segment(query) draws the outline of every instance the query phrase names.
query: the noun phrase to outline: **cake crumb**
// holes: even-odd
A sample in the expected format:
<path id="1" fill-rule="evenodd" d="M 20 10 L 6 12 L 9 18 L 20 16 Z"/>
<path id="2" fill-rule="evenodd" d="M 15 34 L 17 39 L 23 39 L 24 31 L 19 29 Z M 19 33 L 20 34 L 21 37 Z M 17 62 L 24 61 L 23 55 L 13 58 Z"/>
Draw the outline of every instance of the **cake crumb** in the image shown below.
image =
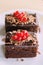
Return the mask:
<path id="1" fill-rule="evenodd" d="M 38 54 L 42 54 L 38 51 L 37 52 Z"/>
<path id="2" fill-rule="evenodd" d="M 17 60 L 18 61 L 19 61 L 18 57 Z"/>
<path id="3" fill-rule="evenodd" d="M 18 58 L 17 57 L 17 61 L 24 61 L 24 59 Z"/>
<path id="4" fill-rule="evenodd" d="M 5 42 L 5 38 L 1 38 L 3 39 L 1 40 Z"/>
<path id="5" fill-rule="evenodd" d="M 24 61 L 24 59 L 21 59 L 21 61 Z"/>

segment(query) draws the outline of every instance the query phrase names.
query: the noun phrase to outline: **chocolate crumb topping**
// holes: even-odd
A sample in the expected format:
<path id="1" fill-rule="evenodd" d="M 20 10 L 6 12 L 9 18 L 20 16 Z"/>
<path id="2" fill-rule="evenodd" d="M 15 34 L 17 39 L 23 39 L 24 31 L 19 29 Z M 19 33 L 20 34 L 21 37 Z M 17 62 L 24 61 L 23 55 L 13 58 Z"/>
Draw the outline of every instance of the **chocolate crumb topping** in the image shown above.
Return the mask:
<path id="1" fill-rule="evenodd" d="M 8 20 L 6 21 L 9 22 L 11 24 L 15 24 L 16 25 L 21 24 L 22 25 L 30 23 L 34 23 L 36 20 L 36 16 L 33 16 L 33 14 L 28 14 L 30 13 L 25 12 L 25 17 L 26 15 L 27 21 L 25 22 L 21 22 L 19 19 L 12 15 L 6 15 L 6 17 L 4 17 Z M 34 15 L 36 15 L 35 13 Z"/>
<path id="2" fill-rule="evenodd" d="M 19 46 L 24 45 L 30 45 L 38 43 L 37 42 L 36 35 L 34 34 L 33 36 L 33 33 L 27 32 L 31 35 L 24 40 L 16 41 L 18 40 L 13 40 L 12 41 L 11 36 L 16 34 L 18 31 L 19 33 L 23 30 L 18 30 L 16 31 L 12 31 L 12 35 L 10 32 L 7 33 L 6 38 L 10 43 L 16 45 L 21 45 Z"/>

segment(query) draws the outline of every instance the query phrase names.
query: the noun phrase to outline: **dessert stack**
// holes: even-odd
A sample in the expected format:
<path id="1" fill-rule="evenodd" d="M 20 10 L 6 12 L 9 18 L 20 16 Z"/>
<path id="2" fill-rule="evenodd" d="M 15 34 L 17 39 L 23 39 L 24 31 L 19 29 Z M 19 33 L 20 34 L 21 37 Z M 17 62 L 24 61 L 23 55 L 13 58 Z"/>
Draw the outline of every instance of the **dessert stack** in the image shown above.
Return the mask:
<path id="1" fill-rule="evenodd" d="M 25 11 L 21 12 L 20 11 L 17 11 L 13 12 L 13 14 L 7 14 L 5 17 L 5 27 L 6 33 L 5 46 L 5 57 L 8 58 L 16 58 L 29 57 L 35 57 L 37 54 L 38 46 L 37 33 L 39 30 L 39 22 L 38 24 L 36 13 L 33 14 Z"/>

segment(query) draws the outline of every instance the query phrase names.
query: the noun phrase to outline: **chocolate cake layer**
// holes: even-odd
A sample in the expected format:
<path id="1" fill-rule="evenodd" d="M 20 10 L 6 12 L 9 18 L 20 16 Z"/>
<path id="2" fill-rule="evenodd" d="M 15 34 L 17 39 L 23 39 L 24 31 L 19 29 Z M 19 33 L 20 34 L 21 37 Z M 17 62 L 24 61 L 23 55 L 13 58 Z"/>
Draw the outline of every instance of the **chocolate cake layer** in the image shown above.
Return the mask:
<path id="1" fill-rule="evenodd" d="M 16 46 L 12 44 L 5 44 L 5 57 L 8 58 L 16 58 L 29 57 L 35 57 L 37 54 L 38 45 L 36 44 L 37 45 L 25 46 Z"/>

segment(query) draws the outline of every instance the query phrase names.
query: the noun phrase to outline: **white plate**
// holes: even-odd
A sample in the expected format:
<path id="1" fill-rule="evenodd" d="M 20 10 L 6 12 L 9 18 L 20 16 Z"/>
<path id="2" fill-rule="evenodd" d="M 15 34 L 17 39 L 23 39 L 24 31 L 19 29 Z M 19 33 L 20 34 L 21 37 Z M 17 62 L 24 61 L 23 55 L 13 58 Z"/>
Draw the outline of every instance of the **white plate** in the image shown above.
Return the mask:
<path id="1" fill-rule="evenodd" d="M 20 11 L 24 11 L 24 10 L 30 13 L 37 13 L 38 17 L 38 21 L 40 22 L 40 26 L 41 30 L 40 34 L 38 34 L 39 46 L 39 50 L 41 54 L 38 54 L 37 57 L 31 58 L 24 58 L 24 61 L 21 61 L 19 57 L 19 61 L 18 62 L 16 58 L 15 58 L 11 59 L 13 58 L 6 59 L 4 55 L 3 47 L 2 46 L 6 43 L 2 41 L 3 37 L 5 37 L 5 14 L 11 13 L 15 11 L 13 10 L 0 14 L 0 65 L 43 65 L 43 25 L 40 20 L 40 16 L 42 16 L 39 14 L 43 14 L 43 13 L 31 10 L 25 9 L 19 9 Z"/>

